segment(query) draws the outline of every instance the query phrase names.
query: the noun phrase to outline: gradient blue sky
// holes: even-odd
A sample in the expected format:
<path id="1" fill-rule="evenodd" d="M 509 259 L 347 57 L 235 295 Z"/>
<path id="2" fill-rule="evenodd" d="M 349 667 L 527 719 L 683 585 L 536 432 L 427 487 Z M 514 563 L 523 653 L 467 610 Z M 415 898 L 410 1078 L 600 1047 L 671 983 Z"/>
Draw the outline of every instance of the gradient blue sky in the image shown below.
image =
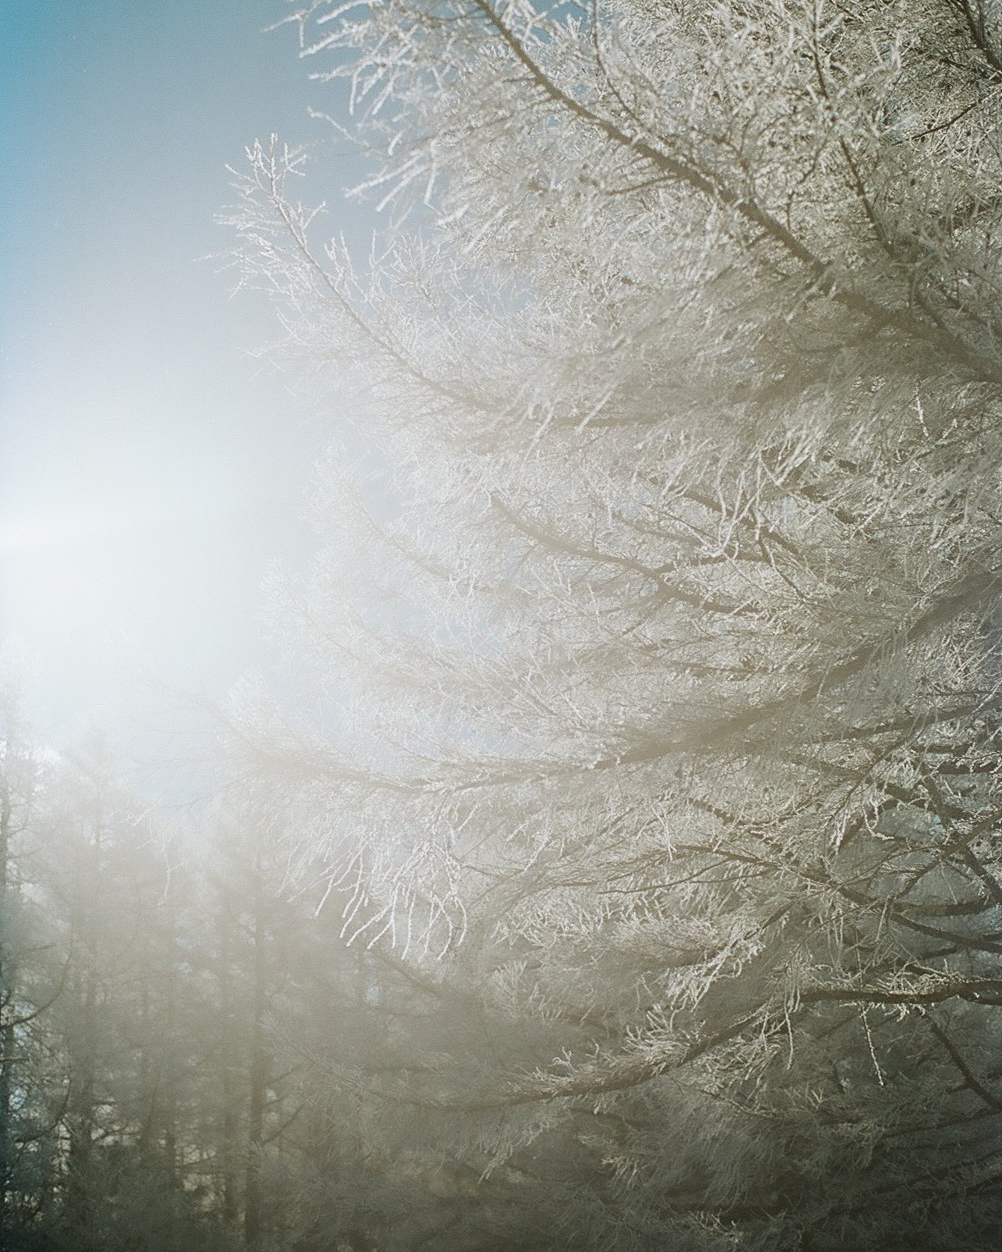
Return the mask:
<path id="1" fill-rule="evenodd" d="M 0 634 L 20 637 L 36 661 L 32 712 L 46 737 L 64 742 L 94 723 L 123 722 L 149 701 L 134 681 L 133 664 L 218 697 L 260 654 L 260 581 L 270 561 L 299 561 L 311 542 L 301 519 L 313 456 L 323 443 L 322 420 L 289 390 L 293 381 L 263 368 L 246 353 L 277 333 L 263 300 L 230 296 L 234 277 L 204 257 L 229 247 L 229 236 L 212 219 L 230 200 L 226 164 L 239 165 L 246 144 L 275 130 L 289 142 L 325 142 L 326 128 L 306 115 L 309 103 L 331 111 L 330 89 L 309 82 L 293 26 L 262 32 L 288 11 L 282 0 L 88 0 L 3 0 L 0 45 L 0 145 L 4 175 L 0 198 Z M 327 194 L 339 184 L 338 163 L 323 157 Z"/>

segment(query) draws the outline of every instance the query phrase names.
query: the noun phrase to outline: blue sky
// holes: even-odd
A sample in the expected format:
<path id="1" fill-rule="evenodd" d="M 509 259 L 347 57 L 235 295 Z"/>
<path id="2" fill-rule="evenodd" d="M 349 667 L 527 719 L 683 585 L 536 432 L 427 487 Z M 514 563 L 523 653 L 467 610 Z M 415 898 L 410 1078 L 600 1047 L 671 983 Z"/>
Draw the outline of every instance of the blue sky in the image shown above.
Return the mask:
<path id="1" fill-rule="evenodd" d="M 325 143 L 325 125 L 306 116 L 309 104 L 332 111 L 331 90 L 309 81 L 293 25 L 262 33 L 288 10 L 281 0 L 176 0 L 159 5 L 113 0 L 6 0 L 0 58 L 0 140 L 5 175 L 0 200 L 0 634 L 20 637 L 34 659 L 33 712 L 48 737 L 65 740 L 93 724 L 135 715 L 145 699 L 134 679 L 134 666 L 218 696 L 260 655 L 260 581 L 270 561 L 298 562 L 311 541 L 301 520 L 313 457 L 324 441 L 322 416 L 292 391 L 294 381 L 263 367 L 247 353 L 277 334 L 270 312 L 254 297 L 229 298 L 234 278 L 205 256 L 224 251 L 231 240 L 212 219 L 230 200 L 226 164 L 239 165 L 245 145 L 274 131 L 290 142 Z M 324 194 L 338 188 L 338 161 L 323 153 Z"/>

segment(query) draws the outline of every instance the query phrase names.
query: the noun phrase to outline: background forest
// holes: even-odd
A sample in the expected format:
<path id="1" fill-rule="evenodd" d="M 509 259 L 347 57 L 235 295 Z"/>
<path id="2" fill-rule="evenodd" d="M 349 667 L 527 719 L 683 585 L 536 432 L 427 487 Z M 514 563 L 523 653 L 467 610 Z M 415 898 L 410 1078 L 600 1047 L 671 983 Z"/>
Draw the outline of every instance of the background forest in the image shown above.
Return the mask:
<path id="1" fill-rule="evenodd" d="M 4 700 L 0 1130 L 3 1248 L 230 1248 L 264 1252 L 547 1249 L 804 1252 L 995 1249 L 1002 1220 L 1002 896 L 999 620 L 1002 450 L 1002 9 L 995 1 L 621 0 L 608 4 L 398 0 L 355 6 L 316 0 L 287 12 L 340 142 L 355 146 L 379 226 L 368 252 L 310 203 L 307 155 L 275 138 L 251 146 L 227 214 L 237 278 L 277 306 L 283 367 L 316 381 L 330 424 L 310 506 L 318 540 L 307 572 L 270 578 L 277 673 L 244 680 L 213 718 L 220 783 L 196 841 L 126 793 L 98 739 L 57 753 L 32 743 L 12 676 Z"/>

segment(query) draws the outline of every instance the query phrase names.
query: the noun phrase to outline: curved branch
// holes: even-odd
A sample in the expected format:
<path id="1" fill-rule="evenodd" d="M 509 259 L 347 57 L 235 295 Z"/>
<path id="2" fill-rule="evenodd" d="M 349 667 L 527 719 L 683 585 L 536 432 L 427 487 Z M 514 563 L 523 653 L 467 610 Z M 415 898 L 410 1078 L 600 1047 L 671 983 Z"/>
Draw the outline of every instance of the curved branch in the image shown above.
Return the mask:
<path id="1" fill-rule="evenodd" d="M 832 262 L 820 256 L 757 201 L 733 189 L 713 174 L 685 160 L 662 151 L 647 140 L 626 132 L 617 123 L 577 100 L 552 79 L 493 8 L 489 0 L 474 0 L 477 8 L 529 76 L 530 81 L 545 97 L 584 123 L 600 130 L 608 139 L 643 158 L 667 178 L 735 212 L 806 270 L 811 290 L 824 295 L 840 306 L 863 315 L 876 327 L 896 330 L 917 341 L 934 346 L 959 362 L 976 378 L 1002 386 L 1002 366 L 987 362 L 941 325 L 927 325 L 906 312 L 890 309 L 862 293 L 840 289 Z"/>

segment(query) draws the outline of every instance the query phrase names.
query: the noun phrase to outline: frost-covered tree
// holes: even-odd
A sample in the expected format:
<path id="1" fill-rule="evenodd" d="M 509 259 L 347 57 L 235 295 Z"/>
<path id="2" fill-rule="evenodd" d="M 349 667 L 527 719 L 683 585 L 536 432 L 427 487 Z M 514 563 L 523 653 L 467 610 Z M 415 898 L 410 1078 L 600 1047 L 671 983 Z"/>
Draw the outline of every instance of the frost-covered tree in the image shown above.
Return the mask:
<path id="1" fill-rule="evenodd" d="M 994 1248 L 1002 1212 L 1002 1016 L 998 601 L 1002 572 L 1002 235 L 1002 13 L 992 0 L 722 0 L 540 5 L 490 0 L 394 0 L 356 7 L 320 1 L 297 13 L 310 63 L 350 102 L 344 132 L 375 156 L 367 186 L 389 223 L 364 264 L 333 242 L 289 186 L 303 159 L 277 144 L 255 146 L 235 215 L 247 277 L 273 290 L 296 349 L 366 381 L 366 402 L 339 416 L 339 448 L 322 464 L 316 516 L 325 542 L 308 583 L 286 596 L 285 622 L 317 697 L 313 724 L 296 727 L 248 693 L 235 734 L 253 783 L 291 807 L 304 866 L 323 853 L 347 937 L 386 960 L 380 1045 L 330 1067 L 373 1147 L 432 1203 L 427 1226 L 386 1225 L 378 1247 L 800 1248 Z"/>

